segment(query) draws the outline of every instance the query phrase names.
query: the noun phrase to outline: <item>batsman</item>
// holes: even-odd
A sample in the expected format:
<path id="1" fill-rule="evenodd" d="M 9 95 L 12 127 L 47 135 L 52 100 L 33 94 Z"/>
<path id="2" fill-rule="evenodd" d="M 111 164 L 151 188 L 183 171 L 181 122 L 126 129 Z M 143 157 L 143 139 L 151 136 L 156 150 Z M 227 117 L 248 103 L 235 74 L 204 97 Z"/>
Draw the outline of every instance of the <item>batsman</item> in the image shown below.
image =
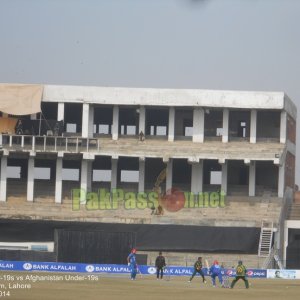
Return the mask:
<path id="1" fill-rule="evenodd" d="M 233 280 L 231 284 L 231 288 L 233 288 L 237 281 L 241 279 L 243 280 L 247 289 L 249 288 L 249 283 L 246 277 L 247 275 L 247 270 L 245 266 L 244 266 L 242 261 L 240 261 L 239 260 L 238 265 L 236 268 L 236 276 L 234 280 Z"/>
<path id="2" fill-rule="evenodd" d="M 194 270 L 192 275 L 189 281 L 190 282 L 191 282 L 195 275 L 198 273 L 202 276 L 203 283 L 207 283 L 206 282 L 203 271 L 202 270 L 202 257 L 198 257 L 198 259 L 195 263 L 194 266 Z"/>

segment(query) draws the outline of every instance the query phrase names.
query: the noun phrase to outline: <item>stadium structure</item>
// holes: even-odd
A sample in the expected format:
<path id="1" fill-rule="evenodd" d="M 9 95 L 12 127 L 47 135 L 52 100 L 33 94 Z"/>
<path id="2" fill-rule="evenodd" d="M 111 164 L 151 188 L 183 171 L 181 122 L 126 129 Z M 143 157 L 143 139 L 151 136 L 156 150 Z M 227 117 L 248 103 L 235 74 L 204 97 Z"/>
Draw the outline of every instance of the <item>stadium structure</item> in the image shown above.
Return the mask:
<path id="1" fill-rule="evenodd" d="M 0 192 L 0 259 L 11 260 L 124 263 L 130 247 L 137 246 L 140 263 L 153 264 L 158 251 L 163 251 L 170 265 L 191 265 L 200 254 L 210 260 L 217 258 L 225 265 L 232 266 L 239 257 L 250 267 L 299 268 L 299 248 L 300 224 L 299 205 L 294 200 L 297 108 L 284 92 L 219 91 L 215 90 L 127 88 L 44 85 L 0 84 L 1 133 L 0 140 L 1 169 Z"/>

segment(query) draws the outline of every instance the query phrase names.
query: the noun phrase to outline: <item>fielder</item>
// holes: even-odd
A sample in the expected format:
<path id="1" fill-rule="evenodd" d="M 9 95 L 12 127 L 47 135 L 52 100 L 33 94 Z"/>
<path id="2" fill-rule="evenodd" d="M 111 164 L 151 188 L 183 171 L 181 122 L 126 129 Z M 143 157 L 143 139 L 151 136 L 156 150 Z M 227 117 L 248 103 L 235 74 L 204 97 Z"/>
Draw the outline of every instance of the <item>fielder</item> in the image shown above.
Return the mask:
<path id="1" fill-rule="evenodd" d="M 223 288 L 224 287 L 223 282 L 223 280 L 221 272 L 221 268 L 217 260 L 215 260 L 213 264 L 210 268 L 208 274 L 210 274 L 212 281 L 213 287 L 216 287 L 216 277 L 218 277 L 218 279 Z"/>
<path id="2" fill-rule="evenodd" d="M 129 267 L 130 265 L 131 275 L 131 280 L 135 280 L 136 279 L 137 271 L 138 265 L 137 267 L 136 258 L 136 250 L 134 247 L 131 252 L 127 258 L 127 262 Z"/>
<path id="3" fill-rule="evenodd" d="M 231 284 L 231 288 L 234 288 L 234 286 L 238 280 L 242 279 L 244 281 L 246 289 L 250 288 L 249 287 L 249 283 L 246 277 L 247 275 L 247 270 L 245 266 L 243 264 L 241 260 L 240 262 L 239 260 L 238 265 L 236 268 L 236 276 L 234 280 L 233 280 Z"/>
<path id="4" fill-rule="evenodd" d="M 207 283 L 206 282 L 203 271 L 202 270 L 202 257 L 198 257 L 198 260 L 195 262 L 194 267 L 194 271 L 191 277 L 188 282 L 191 282 L 195 275 L 198 273 L 202 276 L 203 283 Z"/>

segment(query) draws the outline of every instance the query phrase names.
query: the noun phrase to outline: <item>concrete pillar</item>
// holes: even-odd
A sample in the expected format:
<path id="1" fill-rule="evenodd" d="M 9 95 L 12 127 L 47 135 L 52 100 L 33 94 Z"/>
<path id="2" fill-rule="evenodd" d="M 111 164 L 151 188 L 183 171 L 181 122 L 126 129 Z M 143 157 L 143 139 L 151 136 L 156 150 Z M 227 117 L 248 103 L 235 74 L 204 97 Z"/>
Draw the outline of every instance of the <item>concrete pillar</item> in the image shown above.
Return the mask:
<path id="1" fill-rule="evenodd" d="M 169 116 L 168 133 L 168 141 L 172 142 L 174 141 L 175 127 L 175 109 L 174 107 L 170 107 L 169 110 Z"/>
<path id="2" fill-rule="evenodd" d="M 6 201 L 7 197 L 7 156 L 2 156 L 1 159 L 1 171 L 0 188 L 0 201 Z"/>
<path id="3" fill-rule="evenodd" d="M 204 142 L 204 129 L 205 113 L 203 109 L 199 108 L 195 108 L 193 112 L 193 142 L 197 142 L 202 143 Z"/>
<path id="4" fill-rule="evenodd" d="M 250 161 L 249 168 L 249 196 L 254 197 L 255 195 L 256 176 L 256 162 L 254 161 Z"/>
<path id="5" fill-rule="evenodd" d="M 58 156 L 56 162 L 56 171 L 55 188 L 55 203 L 62 203 L 62 176 L 63 162 L 63 158 Z"/>
<path id="6" fill-rule="evenodd" d="M 30 156 L 28 160 L 28 167 L 27 184 L 27 201 L 31 201 L 32 202 L 34 198 L 34 164 L 35 158 L 32 156 Z"/>
<path id="7" fill-rule="evenodd" d="M 221 187 L 221 191 L 226 195 L 227 195 L 228 179 L 227 181 L 228 173 L 228 162 L 226 160 L 221 164 L 222 166 L 222 174 Z"/>
<path id="8" fill-rule="evenodd" d="M 140 158 L 139 161 L 139 176 L 138 191 L 139 193 L 144 192 L 145 188 L 145 158 Z"/>
<path id="9" fill-rule="evenodd" d="M 285 144 L 286 142 L 287 126 L 287 115 L 286 111 L 282 111 L 281 113 L 280 126 L 280 143 L 281 143 Z"/>
<path id="10" fill-rule="evenodd" d="M 112 139 L 114 140 L 118 140 L 119 121 L 119 106 L 115 105 L 114 104 L 113 111 L 113 116 L 112 133 Z"/>
<path id="11" fill-rule="evenodd" d="M 284 195 L 285 176 L 285 164 L 283 164 L 278 166 L 278 197 L 281 197 L 281 199 Z"/>
<path id="12" fill-rule="evenodd" d="M 173 160 L 174 159 L 170 158 L 167 163 L 166 181 L 166 191 L 167 191 L 172 188 L 173 170 Z"/>
<path id="13" fill-rule="evenodd" d="M 227 143 L 229 139 L 229 109 L 225 108 L 223 110 L 223 128 L 222 141 L 223 143 Z"/>
<path id="14" fill-rule="evenodd" d="M 257 129 L 257 110 L 253 109 L 252 111 L 251 109 L 251 114 L 250 131 L 250 143 L 256 143 Z"/>
<path id="15" fill-rule="evenodd" d="M 84 191 L 82 194 L 82 198 L 80 199 L 81 203 L 85 203 L 86 201 L 86 197 L 85 199 L 86 192 L 90 192 L 92 187 L 92 160 L 84 159 L 82 159 L 81 166 L 81 178 L 80 189 Z"/>
<path id="16" fill-rule="evenodd" d="M 88 121 L 89 119 L 88 124 L 88 136 L 89 138 L 93 138 L 94 136 L 94 107 L 93 105 L 89 105 L 89 116 Z"/>
<path id="17" fill-rule="evenodd" d="M 64 121 L 64 103 L 58 103 L 58 107 L 57 118 L 58 121 Z"/>
<path id="18" fill-rule="evenodd" d="M 203 160 L 200 160 L 200 162 L 194 163 L 192 163 L 192 168 L 191 185 L 191 192 L 195 194 L 201 193 L 203 190 Z"/>
<path id="19" fill-rule="evenodd" d="M 117 179 L 118 163 L 118 159 L 116 158 L 112 158 L 111 163 L 111 190 L 117 188 Z"/>
<path id="20" fill-rule="evenodd" d="M 89 104 L 85 103 L 84 103 L 82 107 L 82 137 L 84 138 L 88 138 L 89 136 Z"/>
<path id="21" fill-rule="evenodd" d="M 145 133 L 146 117 L 146 111 L 144 106 L 140 106 L 139 111 L 139 130 L 138 135 L 141 131 L 145 134 L 143 135 L 147 134 Z"/>

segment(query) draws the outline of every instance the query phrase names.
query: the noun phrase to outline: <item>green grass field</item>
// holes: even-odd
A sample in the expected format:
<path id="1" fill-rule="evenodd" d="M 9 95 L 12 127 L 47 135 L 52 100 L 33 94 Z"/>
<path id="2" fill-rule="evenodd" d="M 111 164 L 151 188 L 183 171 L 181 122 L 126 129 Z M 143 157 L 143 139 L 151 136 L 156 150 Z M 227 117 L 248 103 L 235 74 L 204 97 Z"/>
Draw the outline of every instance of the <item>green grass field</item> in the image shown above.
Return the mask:
<path id="1" fill-rule="evenodd" d="M 142 300 L 146 299 L 165 300 L 183 299 L 187 300 L 198 299 L 217 299 L 232 300 L 237 299 L 241 300 L 260 299 L 266 300 L 299 299 L 300 295 L 300 280 L 264 279 L 256 279 L 250 280 L 251 285 L 248 290 L 245 289 L 243 282 L 239 281 L 234 289 L 213 288 L 209 279 L 207 284 L 203 284 L 199 277 L 195 277 L 192 283 L 188 283 L 188 277 L 172 277 L 170 281 L 162 280 L 157 281 L 154 277 L 138 277 L 136 281 L 129 280 L 128 277 L 97 275 L 77 275 L 85 277 L 81 280 L 75 280 L 75 278 L 68 278 L 68 274 L 57 274 L 40 272 L 36 273 L 0 272 L 0 291 L 2 291 L 2 298 L 0 293 L 0 299 L 17 299 L 40 300 L 55 299 L 53 300 L 68 299 L 83 299 L 128 300 L 137 299 Z M 52 275 L 62 276 L 59 280 L 55 281 L 48 280 L 35 282 L 26 279 L 26 275 L 36 275 L 41 276 Z M 22 288 L 17 284 L 31 284 L 30 288 Z M 13 288 L 14 284 L 17 288 Z M 9 291 L 10 295 L 6 295 Z"/>

